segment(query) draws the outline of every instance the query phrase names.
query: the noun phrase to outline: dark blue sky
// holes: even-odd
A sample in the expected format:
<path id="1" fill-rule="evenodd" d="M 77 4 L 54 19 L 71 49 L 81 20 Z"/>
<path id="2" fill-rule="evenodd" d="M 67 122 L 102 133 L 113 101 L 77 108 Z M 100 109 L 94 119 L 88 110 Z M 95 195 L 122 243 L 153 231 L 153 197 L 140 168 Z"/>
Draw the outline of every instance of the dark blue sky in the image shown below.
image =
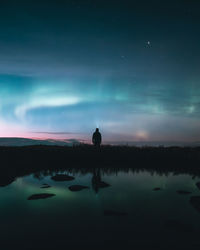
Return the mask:
<path id="1" fill-rule="evenodd" d="M 195 0 L 153 1 L 68 1 L 7 1 L 1 1 L 0 10 L 0 136 L 14 136 L 89 139 L 94 127 L 99 126 L 103 133 L 105 141 L 131 141 L 138 140 L 153 141 L 193 141 L 200 140 L 200 28 L 200 2 Z"/>

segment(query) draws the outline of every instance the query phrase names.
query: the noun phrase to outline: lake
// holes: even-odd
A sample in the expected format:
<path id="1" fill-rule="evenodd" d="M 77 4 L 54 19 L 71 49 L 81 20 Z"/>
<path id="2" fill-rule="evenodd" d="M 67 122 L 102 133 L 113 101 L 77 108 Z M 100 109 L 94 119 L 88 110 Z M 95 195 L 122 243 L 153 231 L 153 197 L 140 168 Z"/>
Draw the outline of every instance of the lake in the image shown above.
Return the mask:
<path id="1" fill-rule="evenodd" d="M 169 249 L 199 249 L 200 245 L 199 233 L 200 229 L 200 213 L 190 202 L 191 196 L 200 196 L 200 191 L 196 185 L 200 179 L 184 174 L 176 174 L 170 173 L 161 175 L 155 172 L 113 171 L 105 171 L 97 169 L 93 172 L 65 171 L 54 173 L 38 173 L 18 178 L 10 184 L 0 188 L 0 196 L 1 246 L 3 250 L 18 248 L 23 249 L 65 249 L 72 248 L 115 249 L 123 247 L 127 249 L 152 249 L 156 248 Z M 50 177 L 61 175 L 74 176 L 74 180 L 62 181 L 56 181 Z M 55 194 L 45 199 L 29 199 L 33 194 Z"/>

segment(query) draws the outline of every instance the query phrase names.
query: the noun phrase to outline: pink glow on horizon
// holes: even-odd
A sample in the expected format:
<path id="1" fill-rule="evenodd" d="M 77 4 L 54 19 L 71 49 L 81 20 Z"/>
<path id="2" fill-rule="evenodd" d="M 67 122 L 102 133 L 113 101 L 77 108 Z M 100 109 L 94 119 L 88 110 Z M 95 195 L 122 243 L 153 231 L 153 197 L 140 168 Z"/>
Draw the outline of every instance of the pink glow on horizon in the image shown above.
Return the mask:
<path id="1" fill-rule="evenodd" d="M 48 135 L 44 133 L 38 134 L 31 132 L 27 131 L 27 129 L 21 126 L 15 124 L 11 124 L 0 120 L 0 137 L 16 137 L 25 138 L 36 139 L 40 139 L 45 140 L 50 138 L 48 137 L 51 137 L 51 139 L 63 139 L 59 137 L 61 136 L 54 135 L 52 134 L 51 136 Z M 66 136 L 65 135 L 65 139 L 68 139 L 70 138 L 66 138 Z"/>
<path id="2" fill-rule="evenodd" d="M 3 122 L 5 121 L 0 120 L 0 137 L 24 137 L 28 136 L 23 130 L 20 126 L 14 125 L 9 123 Z"/>
<path id="3" fill-rule="evenodd" d="M 90 143 L 90 140 L 87 139 L 85 135 L 69 134 L 58 134 L 48 133 L 50 134 L 43 132 L 45 133 L 37 133 L 28 131 L 28 129 L 24 127 L 17 125 L 5 122 L 1 120 L 0 121 L 0 137 L 6 138 L 4 137 L 11 138 L 24 138 L 36 140 L 51 140 L 64 141 L 66 142 L 70 140 L 71 139 L 73 139 L 81 142 Z"/>

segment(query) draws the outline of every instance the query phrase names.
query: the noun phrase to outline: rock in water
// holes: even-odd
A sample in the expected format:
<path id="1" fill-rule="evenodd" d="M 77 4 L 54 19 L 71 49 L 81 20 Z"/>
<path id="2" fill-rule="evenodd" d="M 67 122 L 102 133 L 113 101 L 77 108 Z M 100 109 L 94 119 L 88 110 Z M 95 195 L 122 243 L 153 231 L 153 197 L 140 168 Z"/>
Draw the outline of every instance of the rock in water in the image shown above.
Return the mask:
<path id="1" fill-rule="evenodd" d="M 73 185 L 69 187 L 69 190 L 72 191 L 77 192 L 75 191 L 80 191 L 84 189 L 89 189 L 89 187 L 87 186 L 77 185 Z"/>
<path id="2" fill-rule="evenodd" d="M 190 202 L 193 207 L 199 212 L 200 212 L 200 196 L 193 196 L 190 198 Z"/>
<path id="3" fill-rule="evenodd" d="M 42 193 L 40 194 L 34 194 L 29 197 L 28 196 L 28 200 L 33 200 L 44 199 L 49 198 L 55 196 L 55 194 L 46 193 Z"/>
<path id="4" fill-rule="evenodd" d="M 98 184 L 99 189 L 100 188 L 103 188 L 110 187 L 110 184 L 106 183 L 107 182 L 100 181 Z"/>
<path id="5" fill-rule="evenodd" d="M 160 191 L 162 189 L 158 187 L 157 187 L 152 190 L 154 191 Z"/>
<path id="6" fill-rule="evenodd" d="M 178 190 L 177 193 L 181 195 L 186 195 L 191 194 L 191 192 L 183 190 Z"/>
<path id="7" fill-rule="evenodd" d="M 51 186 L 47 184 L 42 184 L 44 185 L 40 187 L 42 188 L 50 188 Z"/>
<path id="8" fill-rule="evenodd" d="M 199 190 L 200 188 L 200 182 L 197 182 L 196 185 L 198 188 Z"/>
<path id="9" fill-rule="evenodd" d="M 73 176 L 71 176 L 63 174 L 58 174 L 56 175 L 51 177 L 52 180 L 57 181 L 71 181 L 75 179 Z"/>
<path id="10" fill-rule="evenodd" d="M 126 212 L 122 212 L 110 210 L 105 210 L 104 213 L 105 216 L 123 216 L 128 214 Z"/>

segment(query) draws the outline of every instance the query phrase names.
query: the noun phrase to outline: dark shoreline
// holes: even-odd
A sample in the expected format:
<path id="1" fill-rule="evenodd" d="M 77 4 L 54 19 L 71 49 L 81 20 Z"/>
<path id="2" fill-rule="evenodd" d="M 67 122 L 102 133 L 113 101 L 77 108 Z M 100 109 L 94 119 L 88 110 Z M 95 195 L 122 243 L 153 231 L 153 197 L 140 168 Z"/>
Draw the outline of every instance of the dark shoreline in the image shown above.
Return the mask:
<path id="1" fill-rule="evenodd" d="M 144 148 L 121 146 L 102 146 L 99 150 L 89 145 L 83 145 L 71 147 L 53 146 L 39 146 L 9 147 L 0 147 L 1 170 L 0 177 L 0 186 L 5 186 L 13 182 L 16 178 L 31 174 L 40 175 L 42 172 L 42 175 L 52 174 L 61 171 L 67 171 L 70 173 L 82 173 L 80 174 L 92 173 L 96 168 L 101 169 L 102 174 L 117 173 L 120 171 L 125 172 L 134 172 L 147 171 L 151 173 L 156 173 L 160 175 L 166 175 L 172 172 L 174 175 L 181 174 L 187 174 L 193 177 L 200 177 L 200 147 L 193 148 L 187 147 L 142 147 Z"/>

